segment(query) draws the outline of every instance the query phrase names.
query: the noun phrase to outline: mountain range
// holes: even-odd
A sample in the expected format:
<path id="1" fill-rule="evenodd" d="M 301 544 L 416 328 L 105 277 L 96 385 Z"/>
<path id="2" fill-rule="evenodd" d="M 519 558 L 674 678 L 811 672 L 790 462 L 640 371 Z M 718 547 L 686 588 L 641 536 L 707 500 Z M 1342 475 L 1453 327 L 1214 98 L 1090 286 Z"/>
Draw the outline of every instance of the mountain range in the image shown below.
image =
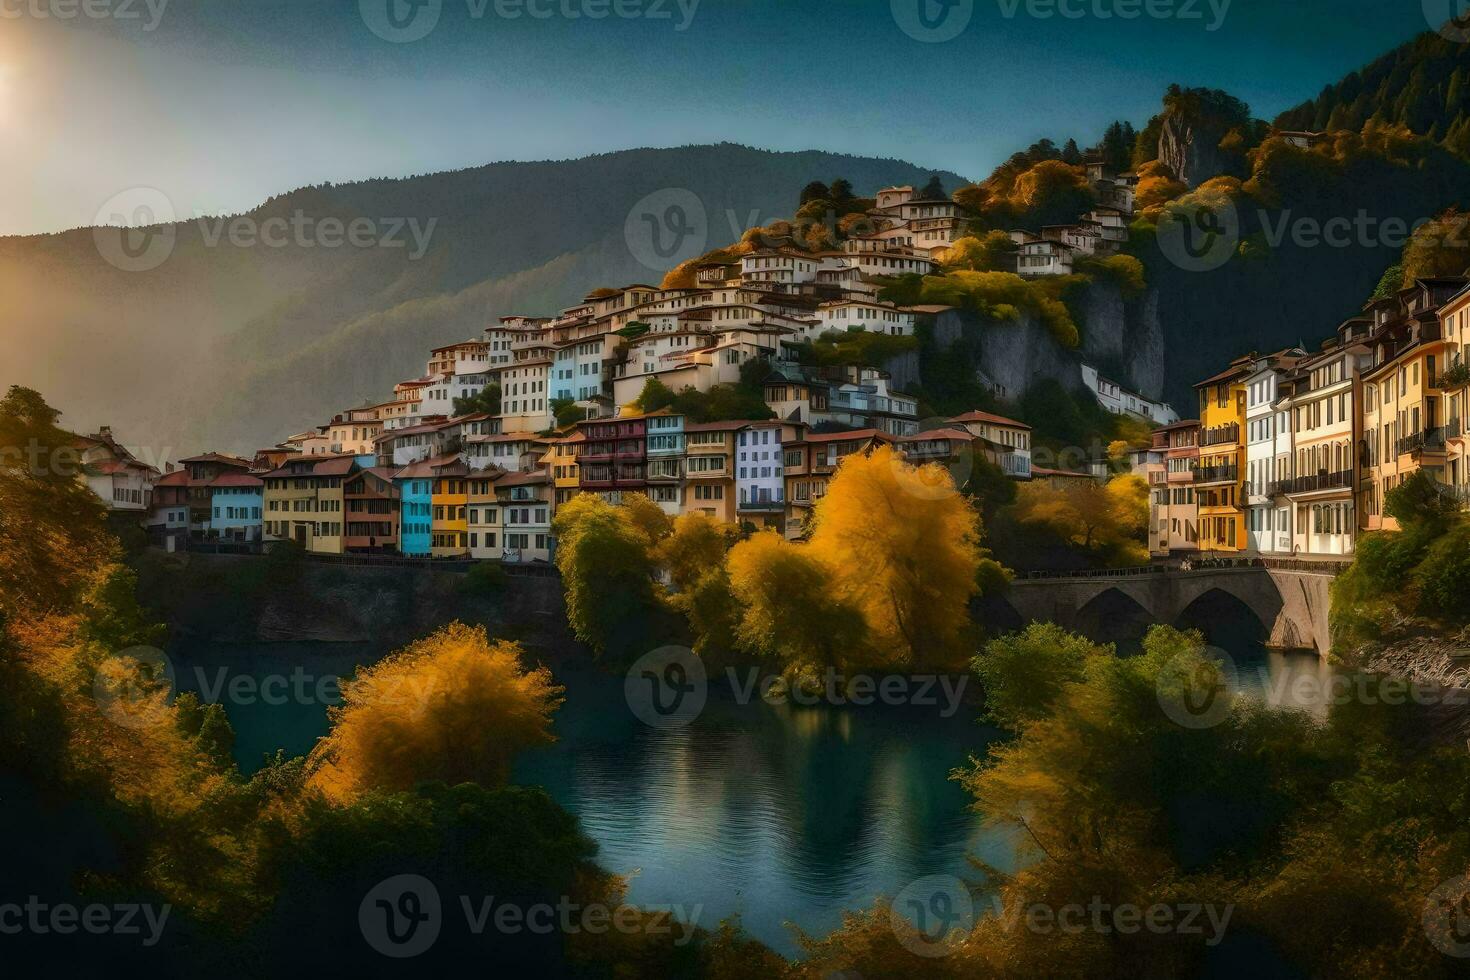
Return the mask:
<path id="1" fill-rule="evenodd" d="M 9 313 L 0 323 L 0 346 L 11 353 L 0 365 L 0 388 L 19 383 L 41 391 L 75 430 L 106 424 L 147 459 L 172 459 L 205 449 L 247 453 L 316 424 L 347 407 L 386 400 L 395 382 L 421 374 L 430 347 L 479 335 L 486 323 L 504 314 L 554 314 L 601 286 L 658 281 L 677 262 L 738 239 L 745 229 L 793 214 L 803 185 L 845 177 L 861 195 L 891 184 L 922 184 L 935 174 L 951 189 L 966 179 L 904 162 L 814 151 L 778 152 L 721 144 L 622 151 L 569 161 L 497 163 L 454 172 L 302 188 L 270 199 L 246 214 L 160 222 L 143 232 L 87 227 L 49 235 L 0 237 L 0 289 Z M 155 190 L 137 189 L 116 199 L 122 216 L 167 214 L 168 201 Z"/>

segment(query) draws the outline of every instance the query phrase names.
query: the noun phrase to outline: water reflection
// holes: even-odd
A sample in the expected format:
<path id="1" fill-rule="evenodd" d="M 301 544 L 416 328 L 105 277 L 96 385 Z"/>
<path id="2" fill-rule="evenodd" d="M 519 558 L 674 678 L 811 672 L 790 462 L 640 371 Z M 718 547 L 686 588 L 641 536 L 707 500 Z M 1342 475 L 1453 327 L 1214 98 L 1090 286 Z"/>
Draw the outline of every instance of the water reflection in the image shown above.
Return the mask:
<path id="1" fill-rule="evenodd" d="M 559 679 L 568 686 L 568 704 L 557 721 L 558 744 L 525 756 L 515 770 L 517 781 L 539 783 L 582 818 L 586 831 L 601 843 L 600 864 L 632 877 L 629 900 L 642 903 L 701 903 L 703 926 L 738 912 L 753 935 L 789 954 L 797 951 L 786 921 L 818 934 L 839 926 L 842 910 L 868 905 L 879 892 L 892 895 L 914 879 L 931 874 L 968 872 L 967 852 L 1008 868 L 1014 852 L 1005 835 L 983 828 L 964 791 L 947 774 L 997 734 L 974 723 L 974 708 L 940 720 L 936 709 L 812 708 L 712 696 L 703 714 L 686 729 L 665 731 L 627 725 L 620 683 L 589 671 L 570 671 Z"/>

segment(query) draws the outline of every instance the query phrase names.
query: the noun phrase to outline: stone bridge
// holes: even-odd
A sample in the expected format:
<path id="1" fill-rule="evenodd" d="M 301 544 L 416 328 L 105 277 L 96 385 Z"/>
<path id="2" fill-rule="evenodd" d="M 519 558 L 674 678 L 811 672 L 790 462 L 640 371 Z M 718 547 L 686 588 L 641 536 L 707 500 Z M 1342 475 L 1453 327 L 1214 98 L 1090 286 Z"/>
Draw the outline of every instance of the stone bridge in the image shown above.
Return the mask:
<path id="1" fill-rule="evenodd" d="M 1129 633 L 1130 623 L 1138 636 L 1149 622 L 1187 627 L 1208 610 L 1212 618 L 1253 615 L 1268 646 L 1286 649 L 1312 649 L 1324 656 L 1330 652 L 1330 586 L 1334 571 L 1260 566 L 1183 571 L 1176 569 L 1152 570 L 1148 573 L 1083 575 L 1015 580 L 1004 598 L 1021 623 L 1049 620 L 1073 631 L 1100 638 L 1112 638 Z"/>

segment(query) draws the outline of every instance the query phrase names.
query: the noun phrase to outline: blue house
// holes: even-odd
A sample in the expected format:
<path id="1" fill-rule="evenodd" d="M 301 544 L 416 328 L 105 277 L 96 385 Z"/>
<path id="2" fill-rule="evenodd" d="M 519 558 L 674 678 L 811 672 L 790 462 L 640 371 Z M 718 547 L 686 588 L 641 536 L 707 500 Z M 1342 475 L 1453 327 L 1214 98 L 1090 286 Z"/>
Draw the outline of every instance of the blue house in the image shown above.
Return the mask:
<path id="1" fill-rule="evenodd" d="M 210 519 L 208 529 L 211 536 L 221 540 L 243 542 L 257 542 L 262 540 L 263 524 L 262 520 L 264 483 L 262 479 L 244 472 L 230 471 L 222 474 L 209 483 L 210 503 Z"/>
<path id="2" fill-rule="evenodd" d="M 433 471 L 426 460 L 409 465 L 396 473 L 393 481 L 399 492 L 400 504 L 399 550 L 402 555 L 429 557 L 432 547 L 432 497 Z"/>

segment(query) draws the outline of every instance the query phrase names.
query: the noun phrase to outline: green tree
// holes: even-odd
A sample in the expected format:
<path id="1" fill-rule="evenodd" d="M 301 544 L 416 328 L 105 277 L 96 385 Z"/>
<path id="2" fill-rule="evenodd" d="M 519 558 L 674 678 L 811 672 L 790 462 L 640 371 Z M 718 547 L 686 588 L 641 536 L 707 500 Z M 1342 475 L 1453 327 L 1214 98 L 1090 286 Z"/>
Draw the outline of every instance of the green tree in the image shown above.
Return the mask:
<path id="1" fill-rule="evenodd" d="M 1113 649 L 1097 647 L 1082 637 L 1067 632 L 1055 624 L 1032 623 L 1021 632 L 989 641 L 983 653 L 972 660 L 972 668 L 985 689 L 987 715 L 996 725 L 1015 730 L 1050 714 L 1064 689 L 1083 680 L 1088 659 L 1095 656 L 1114 656 Z"/>
<path id="2" fill-rule="evenodd" d="M 497 383 L 490 383 L 475 395 L 453 399 L 452 415 L 459 416 L 473 414 L 488 414 L 494 416 L 499 415 L 501 410 L 501 386 Z"/>

